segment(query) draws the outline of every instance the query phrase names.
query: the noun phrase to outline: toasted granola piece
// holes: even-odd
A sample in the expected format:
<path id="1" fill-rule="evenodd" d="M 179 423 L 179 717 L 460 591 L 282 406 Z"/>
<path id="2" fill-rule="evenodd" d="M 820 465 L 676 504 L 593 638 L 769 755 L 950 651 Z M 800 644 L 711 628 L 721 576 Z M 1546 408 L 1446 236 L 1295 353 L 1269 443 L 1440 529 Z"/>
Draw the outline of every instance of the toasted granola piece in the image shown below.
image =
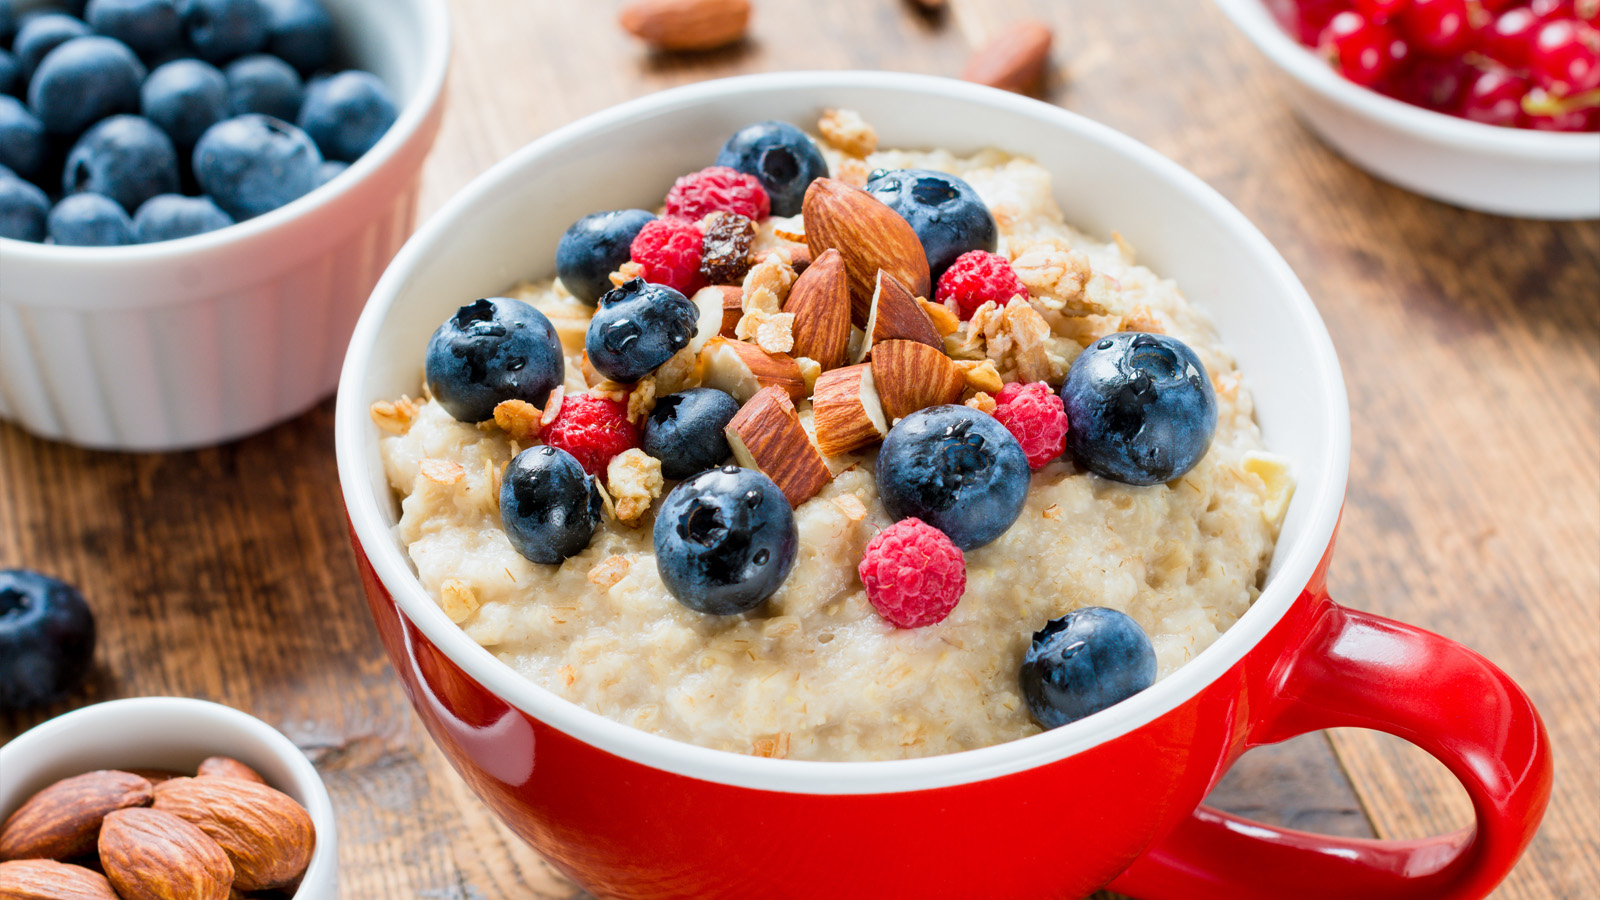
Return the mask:
<path id="1" fill-rule="evenodd" d="M 428 458 L 420 461 L 419 470 L 423 477 L 432 482 L 442 485 L 451 485 L 460 482 L 465 474 L 465 470 L 459 463 L 449 460 Z"/>
<path id="2" fill-rule="evenodd" d="M 694 350 L 685 348 L 672 356 L 655 371 L 654 375 L 656 395 L 660 397 L 698 386 L 700 382 L 700 354 Z"/>
<path id="3" fill-rule="evenodd" d="M 778 734 L 768 737 L 757 738 L 753 742 L 753 754 L 758 757 L 778 759 L 786 758 L 789 752 L 790 732 L 779 732 Z"/>
<path id="4" fill-rule="evenodd" d="M 793 335 L 794 313 L 770 313 L 757 309 L 746 312 L 737 325 L 735 333 L 737 338 L 754 342 L 768 353 L 788 353 L 794 345 Z"/>
<path id="5" fill-rule="evenodd" d="M 378 401 L 373 403 L 368 412 L 376 425 L 389 434 L 404 435 L 409 431 L 418 411 L 416 403 L 407 396 L 403 395 L 395 401 Z"/>
<path id="6" fill-rule="evenodd" d="M 644 275 L 644 267 L 640 264 L 631 260 L 622 264 L 617 271 L 609 274 L 608 278 L 614 287 L 620 287 L 625 283 L 633 279 Z"/>
<path id="7" fill-rule="evenodd" d="M 516 398 L 498 403 L 494 410 L 493 422 L 513 440 L 519 443 L 528 443 L 537 437 L 542 429 L 542 410 L 528 402 Z"/>
<path id="8" fill-rule="evenodd" d="M 637 448 L 632 448 L 612 458 L 607 468 L 607 492 L 613 500 L 617 519 L 626 525 L 637 526 L 655 499 L 661 495 L 664 485 L 660 461 Z"/>
<path id="9" fill-rule="evenodd" d="M 851 493 L 843 493 L 833 499 L 834 505 L 852 521 L 857 522 L 864 520 L 867 514 L 866 507 L 856 495 Z"/>
<path id="10" fill-rule="evenodd" d="M 1165 328 L 1158 314 L 1145 305 L 1141 304 L 1135 306 L 1121 317 L 1118 331 L 1129 332 L 1141 332 L 1159 334 L 1166 333 Z"/>
<path id="11" fill-rule="evenodd" d="M 964 346 L 971 346 L 981 339 L 987 359 L 994 362 L 1004 381 L 1036 382 L 1045 381 L 1058 386 L 1064 374 L 1064 362 L 1050 353 L 1046 342 L 1052 331 L 1042 316 L 1027 302 L 1015 300 L 1003 307 L 996 307 L 991 300 L 980 306 L 968 323 Z"/>
<path id="12" fill-rule="evenodd" d="M 1092 295 L 1087 288 L 1094 276 L 1086 253 L 1046 241 L 1023 245 L 1012 259 L 1012 269 L 1027 288 L 1032 298 L 1047 310 L 1066 316 L 1103 315 L 1111 312 L 1105 294 Z"/>
<path id="13" fill-rule="evenodd" d="M 869 180 L 873 168 L 863 159 L 852 157 L 845 157 L 839 163 L 836 169 L 835 176 L 837 180 L 855 187 L 864 187 Z"/>
<path id="14" fill-rule="evenodd" d="M 821 364 L 812 358 L 803 357 L 795 357 L 795 363 L 799 368 L 805 383 L 806 392 L 808 396 L 814 393 L 816 380 L 822 372 Z"/>
<path id="15" fill-rule="evenodd" d="M 967 387 L 979 392 L 996 393 L 1003 389 L 1004 382 L 993 360 L 985 359 L 980 361 L 972 360 L 957 360 L 956 365 L 966 380 Z"/>
<path id="16" fill-rule="evenodd" d="M 751 267 L 742 284 L 742 308 L 746 312 L 756 309 L 775 314 L 779 312 L 796 277 L 793 267 L 781 252 L 771 251 Z"/>
<path id="17" fill-rule="evenodd" d="M 841 151 L 855 157 L 865 157 L 876 151 L 878 143 L 877 133 L 855 110 L 843 109 L 826 109 L 818 123 L 818 130 L 825 140 Z"/>
<path id="18" fill-rule="evenodd" d="M 729 285 L 741 283 L 751 268 L 751 249 L 758 231 L 754 222 L 744 215 L 728 212 L 713 212 L 700 221 L 704 231 L 699 272 L 709 283 L 715 285 Z"/>
<path id="19" fill-rule="evenodd" d="M 478 610 L 481 605 L 472 586 L 461 579 L 450 578 L 443 581 L 440 588 L 439 605 L 453 623 L 460 624 Z"/>
<path id="20" fill-rule="evenodd" d="M 977 393 L 964 401 L 964 405 L 979 411 L 992 415 L 997 408 L 997 402 L 991 393 Z"/>
<path id="21" fill-rule="evenodd" d="M 647 376 L 638 382 L 627 396 L 627 420 L 636 426 L 640 426 L 653 409 L 657 398 L 657 388 L 656 379 L 652 376 Z"/>
<path id="22" fill-rule="evenodd" d="M 611 555 L 590 569 L 586 579 L 592 583 L 603 588 L 608 588 L 614 585 L 627 575 L 631 565 L 627 558 L 619 555 Z"/>
<path id="23" fill-rule="evenodd" d="M 926 312 L 941 336 L 949 336 L 958 330 L 960 322 L 958 315 L 945 304 L 935 303 L 919 296 L 918 301 L 919 306 Z"/>

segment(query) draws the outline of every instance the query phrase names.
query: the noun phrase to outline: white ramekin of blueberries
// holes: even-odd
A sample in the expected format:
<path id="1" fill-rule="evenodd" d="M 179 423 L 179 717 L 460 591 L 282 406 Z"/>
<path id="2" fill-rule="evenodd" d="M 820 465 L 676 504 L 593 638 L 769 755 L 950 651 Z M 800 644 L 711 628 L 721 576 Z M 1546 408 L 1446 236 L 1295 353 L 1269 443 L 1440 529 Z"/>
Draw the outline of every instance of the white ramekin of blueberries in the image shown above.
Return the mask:
<path id="1" fill-rule="evenodd" d="M 44 436 L 107 449 L 160 450 L 206 445 L 251 433 L 306 409 L 333 390 L 342 349 L 367 294 L 414 224 L 418 175 L 438 129 L 449 40 L 444 0 L 0 0 L 0 270 L 0 416 Z"/>

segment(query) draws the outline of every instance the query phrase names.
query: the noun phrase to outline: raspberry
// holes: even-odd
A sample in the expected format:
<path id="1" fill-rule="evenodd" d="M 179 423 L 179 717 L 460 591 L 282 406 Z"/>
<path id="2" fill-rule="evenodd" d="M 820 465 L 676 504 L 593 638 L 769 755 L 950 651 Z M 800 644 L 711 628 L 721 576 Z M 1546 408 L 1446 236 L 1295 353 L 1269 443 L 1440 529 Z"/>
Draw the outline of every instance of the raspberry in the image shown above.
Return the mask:
<path id="1" fill-rule="evenodd" d="M 639 435 L 635 426 L 628 420 L 626 405 L 602 396 L 585 393 L 564 397 L 556 420 L 543 430 L 542 437 L 546 444 L 566 451 L 576 458 L 586 472 L 603 480 L 610 460 L 622 452 L 639 446 Z"/>
<path id="2" fill-rule="evenodd" d="M 710 213 L 720 211 L 741 214 L 753 220 L 765 219 L 770 213 L 770 200 L 765 190 L 755 177 L 726 166 L 713 166 L 679 178 L 667 195 L 665 202 L 665 216 L 695 222 Z"/>
<path id="3" fill-rule="evenodd" d="M 934 299 L 941 304 L 952 297 L 958 303 L 960 319 L 970 320 L 975 311 L 988 300 L 1004 307 L 1014 296 L 1027 296 L 1028 292 L 1005 258 L 982 250 L 974 250 L 962 254 L 939 278 Z"/>
<path id="4" fill-rule="evenodd" d="M 1069 424 L 1062 399 L 1044 381 L 1029 384 L 1007 383 L 996 397 L 997 405 L 993 415 L 1020 443 L 1032 470 L 1037 471 L 1064 453 Z"/>
<path id="5" fill-rule="evenodd" d="M 644 269 L 641 275 L 647 282 L 664 285 L 690 296 L 704 286 L 704 280 L 699 271 L 704 236 L 694 224 L 682 221 L 656 220 L 645 224 L 630 245 L 630 258 Z"/>
<path id="6" fill-rule="evenodd" d="M 956 605 L 965 590 L 966 580 L 963 554 L 944 533 L 915 517 L 908 517 L 884 529 L 868 543 L 859 571 L 868 599 L 883 618 L 899 628 L 916 628 L 942 621 Z"/>

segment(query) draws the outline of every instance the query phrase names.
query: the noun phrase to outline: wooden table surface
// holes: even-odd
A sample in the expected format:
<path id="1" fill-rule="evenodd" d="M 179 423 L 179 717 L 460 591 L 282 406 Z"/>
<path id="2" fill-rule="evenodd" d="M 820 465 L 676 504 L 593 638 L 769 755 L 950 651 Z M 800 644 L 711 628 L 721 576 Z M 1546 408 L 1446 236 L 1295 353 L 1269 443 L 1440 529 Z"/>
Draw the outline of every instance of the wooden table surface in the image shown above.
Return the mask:
<path id="1" fill-rule="evenodd" d="M 902 0 L 759 0 L 749 42 L 694 58 L 653 56 L 614 27 L 615 2 L 453 0 L 455 53 L 447 119 L 425 174 L 424 215 L 496 160 L 549 129 L 631 97 L 708 77 L 797 68 L 877 68 L 956 75 L 972 45 L 1005 23 L 1032 16 L 1052 25 L 1058 42 L 1047 99 L 1123 130 L 1196 172 L 1241 208 L 1281 250 L 1316 298 L 1343 361 L 1353 417 L 1353 464 L 1340 548 L 1329 578 L 1337 599 L 1452 636 L 1498 662 L 1529 691 L 1545 715 L 1557 753 L 1556 791 L 1542 830 L 1496 899 L 1575 900 L 1600 896 L 1600 224 L 1510 221 L 1449 208 L 1382 184 L 1343 162 L 1298 124 L 1275 89 L 1268 66 L 1209 3 L 1179 0 L 951 0 L 945 15 L 927 19 Z M 0 740 L 76 705 L 125 696 L 176 694 L 212 699 L 251 711 L 289 734 L 319 765 L 339 811 L 345 899 L 554 900 L 585 896 L 496 823 L 432 747 L 391 674 L 365 609 L 347 542 L 334 469 L 330 401 L 298 420 L 243 442 L 191 454 L 132 456 L 78 451 L 0 424 L 0 567 L 30 566 L 79 583 L 97 610 L 102 633 L 96 672 L 87 690 L 67 705 L 0 720 Z M 1212 802 L 1269 821 L 1350 835 L 1417 838 L 1470 823 L 1466 794 L 1432 758 L 1386 735 L 1349 731 L 1307 737 L 1247 755 Z"/>

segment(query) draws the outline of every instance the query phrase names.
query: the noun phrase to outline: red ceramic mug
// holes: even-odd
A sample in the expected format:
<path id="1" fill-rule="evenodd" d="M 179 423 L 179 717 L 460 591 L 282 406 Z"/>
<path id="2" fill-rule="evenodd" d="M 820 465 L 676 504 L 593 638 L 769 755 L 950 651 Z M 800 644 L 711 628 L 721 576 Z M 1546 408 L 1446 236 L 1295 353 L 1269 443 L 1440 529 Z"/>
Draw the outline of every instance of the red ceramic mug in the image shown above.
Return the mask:
<path id="1" fill-rule="evenodd" d="M 476 180 L 408 243 L 377 288 L 354 335 L 340 386 L 337 434 L 342 487 L 371 608 L 393 665 L 428 730 L 465 780 L 503 821 L 580 884 L 603 898 L 1076 898 L 1105 885 L 1147 900 L 1472 900 L 1486 896 L 1511 868 L 1538 826 L 1551 788 L 1551 764 L 1544 726 L 1526 697 L 1499 669 L 1453 641 L 1332 603 L 1323 586 L 1348 470 L 1348 411 L 1337 359 L 1316 310 L 1285 263 L 1241 214 L 1192 175 L 1135 141 L 1052 106 L 956 81 L 883 73 L 787 73 L 710 82 L 653 95 L 592 116 L 538 140 Z M 637 731 L 564 701 L 525 680 L 465 636 L 423 592 L 392 529 L 397 517 L 367 411 L 372 402 L 415 391 L 429 333 L 464 298 L 498 294 L 517 278 L 549 276 L 555 243 L 568 223 L 591 210 L 641 205 L 662 194 L 676 174 L 703 166 L 724 136 L 752 121 L 775 118 L 808 124 L 825 105 L 855 108 L 878 127 L 884 145 L 972 150 L 989 144 L 1033 157 L 1051 171 L 1068 220 L 1092 233 L 1119 232 L 1214 319 L 1253 391 L 1266 445 L 1293 461 L 1297 485 L 1266 585 L 1253 607 L 1212 646 L 1157 685 L 1105 712 L 1047 733 L 979 750 L 914 760 L 836 763 L 765 759 L 714 751 Z M 1234 760 L 1250 748 L 1327 727 L 1366 727 L 1394 733 L 1430 751 L 1459 777 L 1473 799 L 1478 824 L 1469 832 L 1421 841 L 1357 841 L 1302 834 L 1241 820 L 1198 806 Z"/>

